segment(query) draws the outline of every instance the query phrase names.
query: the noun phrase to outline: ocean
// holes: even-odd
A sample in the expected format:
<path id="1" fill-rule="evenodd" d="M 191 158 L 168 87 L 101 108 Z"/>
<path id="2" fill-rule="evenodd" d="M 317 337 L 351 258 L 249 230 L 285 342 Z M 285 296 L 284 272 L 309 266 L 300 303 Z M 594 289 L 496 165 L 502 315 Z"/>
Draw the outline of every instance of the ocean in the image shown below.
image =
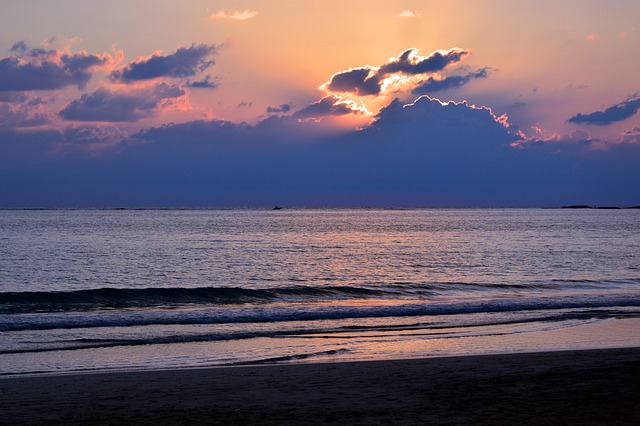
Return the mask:
<path id="1" fill-rule="evenodd" d="M 0 210 L 0 375 L 11 375 L 220 366 L 298 362 L 320 362 L 632 346 L 640 346 L 640 210 L 558 209 L 252 209 L 8 209 Z"/>

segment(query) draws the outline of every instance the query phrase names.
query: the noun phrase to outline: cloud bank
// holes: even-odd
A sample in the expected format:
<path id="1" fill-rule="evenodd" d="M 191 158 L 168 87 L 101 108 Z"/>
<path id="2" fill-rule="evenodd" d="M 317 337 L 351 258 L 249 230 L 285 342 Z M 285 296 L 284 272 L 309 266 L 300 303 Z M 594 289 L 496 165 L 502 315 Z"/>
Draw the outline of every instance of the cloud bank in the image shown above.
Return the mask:
<path id="1" fill-rule="evenodd" d="M 443 102 L 427 95 L 408 104 L 395 100 L 377 114 L 372 124 L 363 129 L 335 134 L 321 133 L 322 123 L 298 118 L 317 115 L 309 110 L 288 116 L 274 115 L 254 125 L 218 120 L 201 120 L 178 124 L 169 124 L 144 130 L 130 137 L 115 133 L 107 127 L 70 127 L 58 134 L 34 133 L 22 148 L 44 146 L 55 137 L 85 147 L 116 146 L 117 153 L 90 160 L 67 157 L 58 160 L 41 161 L 31 166 L 0 157 L 0 199 L 23 205 L 46 204 L 47 200 L 68 205 L 274 205 L 308 205 L 375 206 L 560 205 L 569 203 L 620 204 L 640 197 L 640 189 L 636 184 L 640 176 L 636 160 L 640 154 L 640 145 L 628 143 L 617 145 L 604 152 L 555 152 L 553 144 L 545 142 L 514 149 L 511 145 L 520 137 L 513 133 L 505 117 L 497 117 L 490 108 L 473 106 L 465 102 Z M 314 104 L 324 114 L 334 112 L 339 98 L 328 97 Z M 9 137 L 1 137 L 0 146 L 11 141 Z M 587 137 L 584 133 L 574 135 L 577 140 Z M 636 138 L 637 129 L 628 138 Z"/>
<path id="2" fill-rule="evenodd" d="M 298 109 L 291 103 L 261 104 L 262 119 L 254 124 L 238 123 L 223 119 L 192 119 L 214 116 L 203 109 L 175 124 L 150 119 L 170 110 L 189 107 L 189 93 L 198 89 L 213 89 L 224 82 L 208 74 L 221 46 L 194 43 L 170 53 L 138 58 L 114 70 L 118 59 L 111 55 L 51 49 L 30 49 L 25 43 L 16 43 L 9 56 L 1 60 L 0 75 L 10 80 L 0 92 L 0 205 L 216 205 L 419 205 L 424 206 L 606 204 L 638 204 L 640 173 L 640 130 L 636 125 L 622 135 L 615 145 L 580 130 L 566 136 L 537 129 L 529 138 L 511 124 L 507 116 L 465 101 L 442 101 L 431 94 L 461 87 L 488 76 L 490 68 L 476 69 L 456 67 L 471 51 L 457 48 L 436 51 L 422 57 L 414 47 L 378 66 L 363 66 L 336 73 L 324 84 L 325 96 Z M 602 111 L 575 116 L 581 124 L 602 124 L 630 118 L 638 110 L 637 96 Z M 374 101 L 386 104 L 374 115 L 352 96 L 382 96 Z M 406 91 L 393 100 L 395 81 L 417 94 L 427 93 L 408 103 Z M 254 102 L 235 100 L 232 105 L 249 111 Z M 104 79 L 98 83 L 91 80 L 99 69 Z"/>

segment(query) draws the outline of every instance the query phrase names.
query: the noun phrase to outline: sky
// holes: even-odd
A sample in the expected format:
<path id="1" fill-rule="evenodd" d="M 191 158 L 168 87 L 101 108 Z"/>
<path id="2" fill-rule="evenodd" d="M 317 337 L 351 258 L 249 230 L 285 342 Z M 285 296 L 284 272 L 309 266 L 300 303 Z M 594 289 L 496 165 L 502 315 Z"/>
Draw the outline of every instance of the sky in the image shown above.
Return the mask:
<path id="1" fill-rule="evenodd" d="M 479 206 L 640 205 L 640 31 L 637 27 L 640 3 L 634 0 L 503 1 L 333 0 L 268 0 L 225 1 L 115 0 L 108 2 L 72 0 L 0 0 L 0 207 L 59 206 Z"/>

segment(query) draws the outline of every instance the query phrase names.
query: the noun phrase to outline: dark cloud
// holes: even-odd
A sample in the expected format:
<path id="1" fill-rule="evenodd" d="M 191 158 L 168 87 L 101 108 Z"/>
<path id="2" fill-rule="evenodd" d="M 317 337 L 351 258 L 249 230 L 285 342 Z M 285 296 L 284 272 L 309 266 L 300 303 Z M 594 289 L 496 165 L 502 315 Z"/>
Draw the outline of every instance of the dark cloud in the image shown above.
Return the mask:
<path id="1" fill-rule="evenodd" d="M 369 67 L 361 67 L 359 68 L 354 68 L 334 74 L 331 78 L 329 82 L 325 84 L 325 88 L 333 92 L 351 92 L 359 96 L 376 95 L 380 93 L 381 78 L 377 68 Z"/>
<path id="2" fill-rule="evenodd" d="M 293 114 L 293 117 L 300 119 L 317 119 L 328 116 L 339 116 L 352 114 L 357 115 L 367 114 L 369 112 L 363 107 L 358 105 L 355 101 L 347 100 L 335 95 L 330 95 L 305 107 Z"/>
<path id="3" fill-rule="evenodd" d="M 453 48 L 448 50 L 439 50 L 432 52 L 428 57 L 423 57 L 418 54 L 418 49 L 414 48 L 409 48 L 403 52 L 397 57 L 380 67 L 379 74 L 383 75 L 387 75 L 395 73 L 401 73 L 409 75 L 415 75 L 439 71 L 451 64 L 458 62 L 465 56 L 471 53 L 470 51 L 457 48 Z"/>
<path id="4" fill-rule="evenodd" d="M 23 91 L 60 89 L 72 85 L 82 88 L 87 84 L 96 69 L 104 68 L 113 63 L 113 58 L 108 54 L 93 54 L 83 51 L 72 53 L 56 49 L 48 50 L 39 48 L 31 49 L 23 42 L 17 42 L 11 49 L 13 55 L 0 59 L 0 91 Z"/>
<path id="5" fill-rule="evenodd" d="M 452 64 L 459 61 L 471 51 L 455 48 L 444 51 L 440 50 L 433 52 L 427 57 L 420 56 L 417 49 L 411 48 L 401 53 L 398 57 L 392 59 L 380 67 L 369 66 L 354 68 L 334 74 L 331 78 L 323 87 L 328 90 L 341 93 L 348 92 L 363 96 L 380 94 L 381 86 L 384 79 L 393 74 L 401 74 L 410 76 L 437 72 Z"/>
<path id="6" fill-rule="evenodd" d="M 415 94 L 427 94 L 435 92 L 458 88 L 468 83 L 473 79 L 486 78 L 489 72 L 489 68 L 484 68 L 476 71 L 468 73 L 464 75 L 450 76 L 442 78 L 435 78 L 431 76 L 426 80 L 418 84 L 411 92 Z"/>
<path id="7" fill-rule="evenodd" d="M 253 104 L 253 102 L 245 101 L 241 101 L 237 106 L 237 108 L 248 108 L 252 106 Z"/>
<path id="8" fill-rule="evenodd" d="M 211 78 L 212 77 L 208 75 L 203 78 L 203 79 L 196 81 L 192 81 L 188 82 L 187 86 L 193 88 L 197 88 L 216 89 L 219 85 L 218 81 L 215 80 Z"/>
<path id="9" fill-rule="evenodd" d="M 404 104 L 397 99 L 379 112 L 371 126 L 360 133 L 373 139 L 379 138 L 384 141 L 395 140 L 398 144 L 405 145 L 411 142 L 399 142 L 409 138 L 415 140 L 416 147 L 429 151 L 430 155 L 450 155 L 452 160 L 459 157 L 459 161 L 472 161 L 475 154 L 479 155 L 478 159 L 492 157 L 492 161 L 498 161 L 503 154 L 510 150 L 510 145 L 519 138 L 513 133 L 505 116 L 497 117 L 490 108 L 469 105 L 465 102 L 443 102 L 425 95 L 420 97 L 412 103 Z"/>
<path id="10" fill-rule="evenodd" d="M 101 89 L 89 94 L 85 94 L 68 104 L 59 114 L 64 120 L 99 122 L 133 122 L 155 115 L 165 100 L 178 98 L 185 95 L 185 91 L 178 86 L 161 83 L 154 86 L 127 92 L 112 92 L 106 89 Z"/>
<path id="11" fill-rule="evenodd" d="M 640 107 L 640 99 L 637 95 L 622 102 L 612 106 L 602 111 L 598 111 L 587 114 L 578 113 L 578 114 L 568 119 L 568 122 L 579 124 L 602 125 L 608 125 L 616 122 L 625 120 L 635 115 Z"/>
<path id="12" fill-rule="evenodd" d="M 290 111 L 292 107 L 290 104 L 281 104 L 280 106 L 276 107 L 268 106 L 266 110 L 267 113 L 286 113 Z"/>
<path id="13" fill-rule="evenodd" d="M 174 53 L 164 56 L 155 54 L 148 58 L 139 59 L 118 70 L 114 70 L 111 74 L 112 81 L 126 82 L 126 83 L 165 77 L 180 78 L 192 77 L 199 73 L 204 71 L 214 65 L 215 61 L 210 58 L 218 53 L 219 46 L 202 44 L 198 45 L 193 44 L 192 46 L 178 48 Z"/>

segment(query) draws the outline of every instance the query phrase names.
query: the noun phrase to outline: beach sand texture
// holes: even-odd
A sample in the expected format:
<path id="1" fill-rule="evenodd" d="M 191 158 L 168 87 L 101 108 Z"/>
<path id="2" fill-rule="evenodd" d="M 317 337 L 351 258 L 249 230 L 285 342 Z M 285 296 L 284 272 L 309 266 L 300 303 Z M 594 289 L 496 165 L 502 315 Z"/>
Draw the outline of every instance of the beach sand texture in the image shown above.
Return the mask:
<path id="1" fill-rule="evenodd" d="M 6 378 L 0 379 L 0 424 L 343 424 L 617 424 L 640 424 L 640 349 L 610 349 L 606 350 L 576 351 L 362 362 L 260 366 Z"/>

